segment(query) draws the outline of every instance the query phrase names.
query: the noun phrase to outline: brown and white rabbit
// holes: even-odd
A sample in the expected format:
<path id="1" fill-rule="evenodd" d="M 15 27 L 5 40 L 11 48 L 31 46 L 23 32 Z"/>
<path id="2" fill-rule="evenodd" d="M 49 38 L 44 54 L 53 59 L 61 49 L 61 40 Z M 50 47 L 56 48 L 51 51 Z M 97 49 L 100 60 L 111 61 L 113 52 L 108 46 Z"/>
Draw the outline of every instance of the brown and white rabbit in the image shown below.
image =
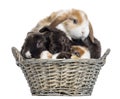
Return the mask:
<path id="1" fill-rule="evenodd" d="M 61 52 L 53 55 L 52 58 L 53 59 L 90 59 L 90 53 L 88 49 L 86 47 L 73 45 L 72 47 L 71 45 L 71 51 L 69 52 Z"/>
<path id="2" fill-rule="evenodd" d="M 89 52 L 88 48 L 81 46 L 72 46 L 71 48 L 71 52 L 72 56 L 71 54 L 71 59 L 90 59 L 90 50 Z"/>
<path id="3" fill-rule="evenodd" d="M 55 25 L 59 23 L 60 20 L 64 21 L 63 22 L 57 26 L 57 28 L 65 32 L 66 34 L 69 38 L 69 39 L 73 38 L 74 39 L 81 39 L 83 40 L 89 35 L 92 42 L 94 42 L 94 40 L 93 31 L 89 29 L 92 29 L 91 23 L 90 23 L 86 14 L 86 13 L 80 10 L 74 9 L 70 9 L 68 10 L 62 10 L 55 12 L 54 12 L 49 16 L 44 19 L 39 21 L 37 25 L 30 31 L 35 32 L 37 32 L 43 27 L 50 24 L 54 21 L 56 20 L 56 24 Z"/>
<path id="4" fill-rule="evenodd" d="M 94 39 L 92 26 L 91 24 L 85 12 L 84 12 L 80 10 L 74 9 L 69 9 L 71 10 L 63 11 L 53 12 L 51 15 L 44 19 L 39 22 L 38 23 L 36 27 L 31 30 L 36 32 L 37 32 L 43 27 L 52 23 L 52 22 L 55 24 L 50 25 L 54 27 L 55 25 L 59 29 L 65 32 L 67 37 L 71 40 L 74 40 L 76 44 L 77 43 L 79 43 L 75 41 L 80 40 L 81 40 L 82 43 L 77 44 L 79 45 L 86 46 L 90 51 L 91 58 L 99 58 L 101 54 L 101 45 L 99 41 L 95 38 Z M 62 22 L 58 26 L 56 24 L 60 23 L 59 22 L 59 21 L 64 21 Z"/>

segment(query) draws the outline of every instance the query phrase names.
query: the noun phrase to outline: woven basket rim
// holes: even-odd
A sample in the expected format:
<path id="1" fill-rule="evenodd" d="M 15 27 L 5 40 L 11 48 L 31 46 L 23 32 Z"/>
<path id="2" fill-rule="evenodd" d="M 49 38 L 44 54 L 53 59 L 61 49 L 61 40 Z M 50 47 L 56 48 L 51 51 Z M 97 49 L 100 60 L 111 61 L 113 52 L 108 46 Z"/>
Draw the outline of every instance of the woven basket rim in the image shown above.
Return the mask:
<path id="1" fill-rule="evenodd" d="M 50 62 L 57 63 L 58 61 L 61 62 L 80 62 L 78 61 L 83 62 L 88 62 L 92 63 L 94 61 L 98 62 L 101 61 L 105 60 L 107 56 L 110 52 L 110 51 L 109 47 L 104 54 L 103 55 L 103 56 L 97 59 L 37 59 L 33 58 L 31 59 L 27 59 L 23 58 L 23 57 L 20 53 L 16 47 L 12 47 L 11 50 L 12 48 L 12 52 L 14 57 L 17 62 L 34 62 L 32 61 L 39 62 Z"/>

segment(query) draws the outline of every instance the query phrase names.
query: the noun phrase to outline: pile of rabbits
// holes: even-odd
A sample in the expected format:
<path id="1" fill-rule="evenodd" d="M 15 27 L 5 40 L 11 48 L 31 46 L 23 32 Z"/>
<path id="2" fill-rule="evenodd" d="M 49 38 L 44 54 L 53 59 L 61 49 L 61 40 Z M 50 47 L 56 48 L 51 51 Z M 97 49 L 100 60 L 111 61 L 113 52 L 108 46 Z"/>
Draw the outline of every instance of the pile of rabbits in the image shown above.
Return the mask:
<path id="1" fill-rule="evenodd" d="M 101 54 L 101 46 L 100 41 L 95 38 L 93 32 L 92 26 L 85 12 L 75 9 L 72 9 L 64 11 L 63 10 L 55 12 L 54 12 L 49 16 L 44 19 L 40 20 L 36 26 L 28 33 L 24 43 L 21 50 L 21 53 L 24 58 L 32 58 L 51 59 L 70 59 L 68 58 L 74 59 L 93 58 L 95 59 L 100 58 Z"/>

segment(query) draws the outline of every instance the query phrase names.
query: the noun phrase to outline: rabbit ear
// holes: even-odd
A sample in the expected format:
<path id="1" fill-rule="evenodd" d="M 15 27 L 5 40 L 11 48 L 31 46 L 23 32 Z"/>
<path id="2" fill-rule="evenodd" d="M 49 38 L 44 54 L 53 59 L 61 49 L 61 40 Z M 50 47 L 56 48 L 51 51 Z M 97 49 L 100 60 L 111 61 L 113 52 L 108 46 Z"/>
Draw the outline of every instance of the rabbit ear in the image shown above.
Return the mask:
<path id="1" fill-rule="evenodd" d="M 63 13 L 65 14 L 62 14 L 58 16 L 53 20 L 49 26 L 53 28 L 55 27 L 69 18 L 69 14 L 67 13 Z"/>
<path id="2" fill-rule="evenodd" d="M 89 21 L 89 31 L 90 29 L 89 35 L 90 39 L 92 42 L 93 43 L 94 43 L 94 39 L 93 30 L 91 23 Z"/>

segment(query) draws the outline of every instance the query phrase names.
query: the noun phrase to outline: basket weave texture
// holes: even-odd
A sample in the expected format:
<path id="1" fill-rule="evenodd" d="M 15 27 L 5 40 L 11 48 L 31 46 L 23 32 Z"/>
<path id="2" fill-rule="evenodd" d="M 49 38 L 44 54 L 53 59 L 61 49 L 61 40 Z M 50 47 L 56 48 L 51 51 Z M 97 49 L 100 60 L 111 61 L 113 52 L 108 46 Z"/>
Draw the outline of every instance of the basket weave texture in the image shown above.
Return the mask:
<path id="1" fill-rule="evenodd" d="M 38 95 L 36 96 L 46 95 L 50 96 L 50 95 L 54 96 L 55 95 L 59 96 L 63 95 L 76 96 L 86 96 L 91 95 L 92 91 L 99 73 L 101 68 L 105 63 L 106 57 L 109 54 L 110 50 L 109 48 L 100 59 L 74 59 L 76 60 L 70 59 L 59 59 L 55 60 L 49 59 L 50 60 L 42 59 L 24 59 L 21 55 L 19 51 L 14 47 L 12 47 L 12 52 L 18 66 L 20 66 L 26 78 L 31 90 L 32 95 Z"/>

